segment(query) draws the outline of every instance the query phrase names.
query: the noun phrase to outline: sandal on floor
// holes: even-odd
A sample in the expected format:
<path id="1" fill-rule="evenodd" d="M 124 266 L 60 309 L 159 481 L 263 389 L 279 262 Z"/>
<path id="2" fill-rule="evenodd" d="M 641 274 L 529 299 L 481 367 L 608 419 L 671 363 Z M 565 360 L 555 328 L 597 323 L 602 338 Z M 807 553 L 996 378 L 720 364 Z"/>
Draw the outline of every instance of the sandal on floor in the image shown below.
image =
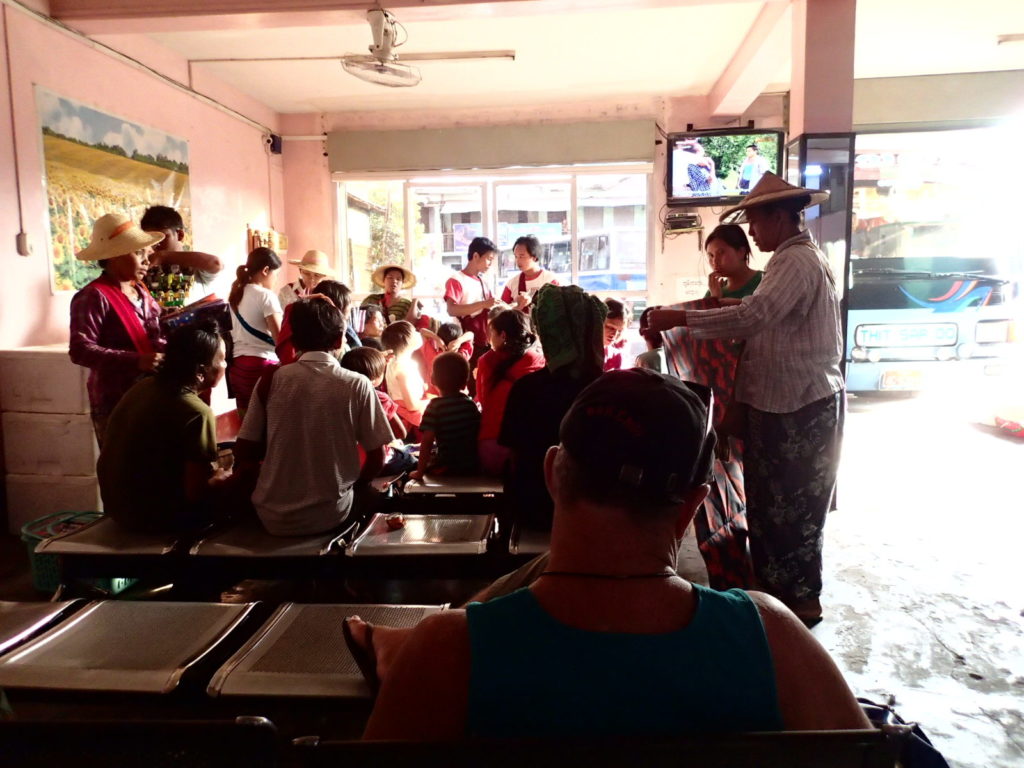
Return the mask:
<path id="1" fill-rule="evenodd" d="M 349 617 L 342 621 L 342 633 L 348 649 L 371 691 L 374 697 L 378 694 L 380 687 L 380 682 L 377 672 L 377 660 L 373 642 L 373 626 L 366 622 L 366 642 L 368 647 L 361 646 L 355 639 L 348 621 Z"/>

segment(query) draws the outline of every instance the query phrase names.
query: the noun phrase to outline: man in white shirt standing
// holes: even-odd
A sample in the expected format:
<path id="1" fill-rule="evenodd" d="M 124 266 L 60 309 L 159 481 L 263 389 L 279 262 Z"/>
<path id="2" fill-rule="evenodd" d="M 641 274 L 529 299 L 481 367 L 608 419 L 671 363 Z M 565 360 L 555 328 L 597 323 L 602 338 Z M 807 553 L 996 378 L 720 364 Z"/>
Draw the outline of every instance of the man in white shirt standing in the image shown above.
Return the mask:
<path id="1" fill-rule="evenodd" d="M 487 330 L 488 310 L 501 303 L 493 294 L 483 276 L 490 270 L 497 252 L 496 246 L 489 238 L 477 237 L 471 241 L 468 251 L 468 262 L 463 270 L 455 272 L 446 282 L 444 297 L 449 315 L 458 319 L 464 331 L 474 332 L 474 348 L 473 363 L 487 350 L 488 328 Z"/>
<path id="2" fill-rule="evenodd" d="M 513 249 L 516 265 L 522 271 L 509 279 L 501 296 L 502 302 L 513 306 L 523 312 L 529 312 L 529 307 L 534 295 L 545 284 L 559 285 L 554 273 L 542 267 L 540 261 L 542 246 L 538 238 L 532 235 L 518 237 L 514 244 Z"/>
<path id="3" fill-rule="evenodd" d="M 821 621 L 821 559 L 824 519 L 830 507 L 837 473 L 845 397 L 840 361 L 842 353 L 842 323 L 835 279 L 824 255 L 801 225 L 801 210 L 828 199 L 828 192 L 795 187 L 768 171 L 741 204 L 723 213 L 723 223 L 749 223 L 750 234 L 761 251 L 773 251 L 762 281 L 754 293 L 733 306 L 701 311 L 658 309 L 650 311 L 650 329 L 662 331 L 684 326 L 697 338 L 741 338 L 747 340 L 736 372 L 735 401 L 748 407 L 743 459 L 751 553 L 759 588 L 783 600 L 809 627 Z"/>
<path id="4" fill-rule="evenodd" d="M 240 473 L 250 473 L 266 450 L 251 500 L 267 532 L 282 536 L 314 535 L 337 527 L 351 514 L 354 501 L 368 491 L 370 482 L 383 466 L 384 448 L 394 437 L 375 391 L 367 378 L 342 368 L 331 352 L 340 348 L 346 327 L 341 312 L 324 298 L 299 299 L 291 309 L 292 341 L 300 354 L 296 362 L 277 369 L 267 383 L 262 380 L 254 392 L 235 447 Z M 360 469 L 359 446 L 367 457 Z"/>

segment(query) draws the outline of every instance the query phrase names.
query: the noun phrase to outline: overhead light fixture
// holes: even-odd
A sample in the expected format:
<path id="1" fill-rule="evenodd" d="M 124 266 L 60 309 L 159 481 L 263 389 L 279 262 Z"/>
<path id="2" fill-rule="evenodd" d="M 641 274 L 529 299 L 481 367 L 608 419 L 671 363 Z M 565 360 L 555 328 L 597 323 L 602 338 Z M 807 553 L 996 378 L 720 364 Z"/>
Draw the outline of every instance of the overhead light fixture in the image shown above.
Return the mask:
<path id="1" fill-rule="evenodd" d="M 997 36 L 997 45 L 1001 45 L 1007 43 L 1024 42 L 1024 33 L 1019 34 L 1006 34 Z"/>

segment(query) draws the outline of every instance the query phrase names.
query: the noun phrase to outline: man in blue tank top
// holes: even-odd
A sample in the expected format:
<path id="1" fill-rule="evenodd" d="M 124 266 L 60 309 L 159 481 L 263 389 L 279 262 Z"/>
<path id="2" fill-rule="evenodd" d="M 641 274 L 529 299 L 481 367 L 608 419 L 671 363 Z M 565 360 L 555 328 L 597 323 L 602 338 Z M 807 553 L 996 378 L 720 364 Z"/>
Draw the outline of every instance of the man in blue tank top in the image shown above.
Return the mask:
<path id="1" fill-rule="evenodd" d="M 548 450 L 544 474 L 555 505 L 550 557 L 546 569 L 530 587 L 490 601 L 431 616 L 410 632 L 382 672 L 383 684 L 365 733 L 365 738 L 427 740 L 479 737 L 667 736 L 718 731 L 812 730 L 871 727 L 834 663 L 803 625 L 781 602 L 759 592 L 717 592 L 689 583 L 674 572 L 680 539 L 706 494 L 715 437 L 709 427 L 710 392 L 651 371 L 636 369 L 607 373 L 583 390 L 560 425 L 560 444 Z M 370 640 L 361 621 L 348 626 L 357 643 Z"/>

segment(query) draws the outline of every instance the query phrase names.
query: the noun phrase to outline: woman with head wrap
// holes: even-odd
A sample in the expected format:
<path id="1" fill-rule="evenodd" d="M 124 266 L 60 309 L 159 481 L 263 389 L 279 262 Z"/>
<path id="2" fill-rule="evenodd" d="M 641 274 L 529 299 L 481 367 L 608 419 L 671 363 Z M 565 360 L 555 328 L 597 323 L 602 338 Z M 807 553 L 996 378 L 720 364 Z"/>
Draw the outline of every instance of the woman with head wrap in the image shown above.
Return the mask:
<path id="1" fill-rule="evenodd" d="M 544 455 L 550 446 L 558 444 L 558 430 L 562 419 L 578 393 L 603 372 L 603 326 L 607 308 L 603 302 L 576 286 L 544 285 L 536 294 L 533 307 L 533 323 L 541 342 L 546 363 L 545 367 L 524 376 L 514 383 L 508 397 L 498 442 L 511 450 L 511 468 L 504 487 L 516 520 L 532 528 L 550 529 L 553 504 L 544 481 L 543 468 Z"/>

